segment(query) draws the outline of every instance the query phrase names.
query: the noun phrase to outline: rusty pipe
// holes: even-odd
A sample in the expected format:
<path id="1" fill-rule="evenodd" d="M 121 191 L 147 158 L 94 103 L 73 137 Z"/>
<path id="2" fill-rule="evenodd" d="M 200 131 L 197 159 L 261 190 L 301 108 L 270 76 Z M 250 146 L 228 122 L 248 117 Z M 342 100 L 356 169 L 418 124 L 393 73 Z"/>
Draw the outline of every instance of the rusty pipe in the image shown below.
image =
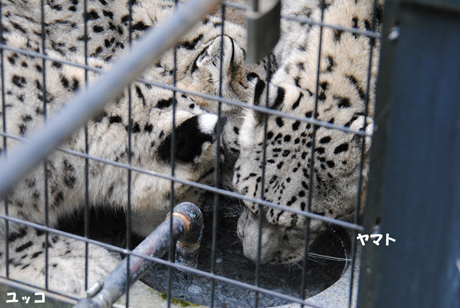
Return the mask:
<path id="1" fill-rule="evenodd" d="M 157 257 L 161 257 L 168 251 L 171 235 L 174 242 L 178 241 L 178 263 L 189 266 L 197 265 L 198 250 L 201 240 L 203 225 L 203 218 L 200 209 L 192 203 L 184 202 L 174 207 L 172 215 L 172 225 L 173 235 L 170 234 L 170 215 L 143 241 L 134 249 L 134 253 Z M 87 290 L 87 297 L 79 301 L 75 308 L 91 307 L 92 308 L 108 308 L 126 292 L 126 281 L 129 279 L 130 286 L 136 281 L 152 266 L 152 262 L 133 255 L 129 259 L 129 265 L 127 264 L 128 258 L 124 259 L 121 264 L 102 281 L 95 284 Z M 129 269 L 130 276 L 127 278 L 127 265 Z"/>

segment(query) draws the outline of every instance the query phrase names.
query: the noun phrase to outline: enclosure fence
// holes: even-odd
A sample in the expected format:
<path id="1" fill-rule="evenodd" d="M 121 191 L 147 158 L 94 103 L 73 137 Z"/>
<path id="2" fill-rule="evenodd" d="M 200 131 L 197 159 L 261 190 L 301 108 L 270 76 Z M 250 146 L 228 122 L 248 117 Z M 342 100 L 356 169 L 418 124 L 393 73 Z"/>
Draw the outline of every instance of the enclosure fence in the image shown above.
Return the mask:
<path id="1" fill-rule="evenodd" d="M 441 172 L 447 173 L 450 183 L 442 182 L 450 188 L 446 199 L 435 201 L 451 215 L 434 221 L 429 217 L 417 217 L 411 221 L 410 227 L 418 226 L 413 231 L 401 232 L 401 228 L 406 224 L 401 219 L 408 216 L 401 216 L 397 223 L 388 222 L 396 217 L 395 204 L 391 213 L 388 203 L 395 202 L 403 193 L 393 186 L 406 187 L 405 183 L 412 183 L 408 178 L 403 176 L 396 181 L 398 173 L 391 173 L 408 162 L 397 155 L 393 144 L 394 132 L 388 133 L 386 128 L 392 126 L 402 137 L 395 142 L 403 148 L 406 141 L 421 152 L 430 146 L 418 147 L 415 141 L 408 141 L 414 135 L 406 135 L 411 130 L 406 118 L 402 118 L 391 110 L 391 118 L 400 122 L 391 122 L 385 107 L 394 97 L 388 98 L 391 94 L 385 94 L 385 90 L 397 96 L 387 81 L 378 85 L 377 96 L 376 123 L 378 128 L 372 144 L 382 155 L 372 155 L 370 176 L 364 225 L 360 223 L 360 213 L 362 208 L 364 155 L 367 137 L 372 137 L 362 130 L 356 131 L 347 127 L 321 121 L 315 119 L 316 107 L 312 118 L 299 117 L 261 106 L 254 106 L 217 96 L 191 91 L 177 86 L 175 75 L 173 84 L 164 84 L 139 78 L 143 70 L 147 68 L 167 50 L 175 45 L 182 35 L 209 12 L 220 1 L 214 0 L 190 0 L 178 6 L 176 13 L 164 23 L 149 31 L 136 46 L 132 47 L 129 54 L 108 72 L 87 64 L 83 65 L 48 56 L 45 49 L 46 32 L 42 31 L 43 38 L 42 53 L 36 53 L 11 47 L 1 41 L 0 48 L 2 83 L 3 128 L 0 134 L 3 138 L 4 154 L 7 158 L 0 167 L 0 196 L 4 198 L 5 214 L 0 216 L 6 223 L 5 246 L 6 251 L 5 256 L 8 261 L 9 234 L 8 227 L 9 223 L 17 223 L 46 232 L 47 237 L 56 234 L 86 242 L 86 253 L 90 243 L 126 255 L 128 259 L 134 256 L 183 271 L 209 278 L 211 286 L 211 296 L 207 301 L 211 308 L 215 306 L 215 296 L 216 282 L 223 282 L 255 293 L 253 307 L 261 307 L 260 298 L 261 294 L 267 295 L 309 307 L 318 307 L 305 299 L 305 282 L 309 261 L 306 256 L 302 262 L 301 285 L 299 285 L 299 296 L 292 296 L 262 287 L 260 281 L 260 253 L 255 268 L 255 280 L 253 284 L 239 281 L 216 273 L 215 266 L 218 258 L 215 250 L 217 237 L 218 209 L 223 197 L 252 202 L 266 207 L 284 210 L 307 218 L 307 222 L 314 219 L 347 229 L 351 237 L 350 269 L 351 275 L 348 291 L 348 307 L 356 306 L 352 281 L 359 278 L 354 276 L 354 270 L 357 257 L 357 247 L 361 244 L 357 239 L 358 233 L 372 233 L 377 229 L 378 233 L 389 233 L 396 236 L 398 242 L 409 241 L 408 237 L 415 236 L 417 231 L 425 234 L 420 221 L 431 221 L 438 226 L 446 224 L 450 234 L 459 234 L 459 197 L 456 191 L 460 191 L 458 177 L 459 165 L 458 158 L 449 155 L 446 160 L 454 165 L 454 170 L 448 170 L 448 162 L 436 174 L 442 178 Z M 282 204 L 265 201 L 262 187 L 262 195 L 256 198 L 219 188 L 220 145 L 218 137 L 215 158 L 215 187 L 178 178 L 175 174 L 175 115 L 173 115 L 171 141 L 171 174 L 162 174 L 131 165 L 132 124 L 131 119 L 132 110 L 129 104 L 128 147 L 128 164 L 96 157 L 88 154 L 87 128 L 85 126 L 86 138 L 86 153 L 79 152 L 59 147 L 61 143 L 113 100 L 127 87 L 131 98 L 131 84 L 134 80 L 150 86 L 173 90 L 174 96 L 182 93 L 211 100 L 218 104 L 218 116 L 221 117 L 221 105 L 225 104 L 257 111 L 265 115 L 265 126 L 264 145 L 267 145 L 267 118 L 274 116 L 294 120 L 313 125 L 311 168 L 313 174 L 316 128 L 320 126 L 353 134 L 362 140 L 361 145 L 360 179 L 358 184 L 356 214 L 352 223 L 326 217 L 306 211 L 296 210 Z M 209 272 L 175 263 L 172 257 L 175 244 L 171 240 L 168 260 L 136 253 L 130 249 L 131 241 L 131 208 L 130 189 L 132 172 L 139 173 L 171 181 L 170 210 L 172 214 L 174 205 L 174 183 L 179 183 L 214 193 L 212 226 L 207 226 L 212 228 L 211 268 Z M 68 104 L 57 116 L 46 120 L 46 125 L 28 138 L 10 134 L 6 129 L 8 99 L 5 94 L 5 83 L 10 81 L 3 79 L 3 65 L 5 60 L 4 51 L 12 51 L 42 59 L 44 64 L 48 61 L 81 68 L 90 71 L 100 73 L 102 77 Z M 80 236 L 9 216 L 6 193 L 11 189 L 32 169 L 40 165 L 47 171 L 47 163 L 42 160 L 56 149 L 85 159 L 86 198 L 85 211 L 85 236 Z M 423 15 L 430 21 L 432 16 L 437 16 L 430 25 L 440 25 L 439 16 L 446 16 L 444 27 L 439 27 L 439 33 L 444 33 L 447 40 L 455 46 L 459 45 L 457 40 L 453 39 L 460 29 L 459 20 L 460 3 L 454 1 L 446 7 L 448 1 L 428 5 L 423 1 L 387 1 L 382 36 L 375 31 L 375 20 L 371 21 L 371 30 L 363 31 L 356 28 L 346 28 L 311 19 L 292 16 L 280 16 L 286 20 L 320 26 L 321 31 L 325 27 L 369 37 L 371 42 L 382 39 L 382 58 L 388 66 L 380 69 L 379 81 L 385 75 L 395 85 L 407 84 L 414 76 L 412 72 L 410 78 L 407 73 L 401 71 L 407 66 L 401 53 L 410 50 L 410 44 L 418 44 L 419 36 L 404 44 L 406 37 L 399 37 L 399 31 L 413 24 L 413 19 Z M 90 206 L 88 196 L 88 164 L 90 160 L 110 165 L 127 170 L 128 196 L 126 215 L 126 248 L 121 248 L 98 241 L 89 238 L 89 224 Z M 401 251 L 391 245 L 383 248 L 368 245 L 363 248 L 364 252 L 362 269 L 373 269 L 361 271 L 361 280 L 366 284 L 360 285 L 359 296 L 359 307 L 398 307 L 392 299 L 400 299 L 409 306 L 413 303 L 422 303 L 417 297 L 431 285 L 427 283 L 408 295 L 403 292 L 405 286 L 403 282 L 396 284 L 401 290 L 396 297 L 389 295 L 396 287 L 391 284 L 401 276 L 395 274 L 389 269 Z M 438 72 L 445 79 L 449 71 L 454 81 L 449 81 L 451 94 L 441 98 L 448 103 L 437 108 L 448 128 L 442 130 L 444 139 L 438 144 L 450 154 L 452 145 L 458 154 L 458 132 L 453 125 L 458 119 L 459 106 L 453 103 L 453 97 L 458 98 L 460 93 L 455 84 L 460 84 L 458 56 L 450 52 L 451 59 L 456 65 L 452 65 L 449 70 L 447 65 L 442 66 L 446 73 Z M 440 307 L 455 307 L 459 302 L 459 271 L 454 272 L 460 261 L 460 248 L 458 239 L 450 238 L 451 241 L 443 240 L 448 257 L 447 265 L 436 275 L 436 281 L 443 281 L 446 274 L 449 278 L 442 283 L 448 294 L 438 290 L 437 303 L 441 303 Z M 250 6 L 238 3 L 222 2 L 220 8 L 222 36 L 225 28 L 227 11 L 230 9 L 238 11 L 258 11 L 258 0 Z M 16 288 L 28 287 L 24 282 L 11 280 L 6 269 L 6 278 L 0 282 L 10 287 L 0 291 L 5 293 Z M 369 61 L 365 101 L 369 103 L 371 67 L 375 45 L 371 44 L 368 55 Z M 48 289 L 48 276 L 44 291 L 59 302 L 65 298 L 75 301 L 73 297 Z M 7 138 L 15 139 L 24 144 L 11 156 L 7 155 L 12 152 L 7 147 Z M 382 196 L 381 189 L 382 185 L 390 190 L 395 189 L 394 198 L 381 201 Z M 431 53 L 442 53 L 434 45 L 443 43 L 430 38 L 430 43 L 423 44 Z M 170 269 L 167 291 L 167 305 L 171 306 L 173 295 Z M 427 236 L 432 250 L 437 248 L 435 239 L 444 232 L 433 231 L 433 235 Z M 435 128 L 442 122 L 430 116 L 433 131 L 422 130 L 434 138 Z M 43 70 L 43 96 L 45 100 L 43 105 L 46 111 L 46 71 Z M 420 68 L 418 77 L 432 73 L 428 64 L 425 69 Z M 259 214 L 259 252 L 261 243 L 262 214 Z M 127 283 L 126 307 L 130 306 L 130 287 Z M 404 272 L 403 266 L 410 264 L 410 260 L 405 260 L 397 266 L 400 271 Z M 400 107 L 401 114 L 410 114 L 414 109 Z M 418 265 L 423 266 L 427 264 L 426 259 L 417 258 Z M 417 283 L 413 276 L 409 276 L 405 283 Z M 421 162 L 432 161 L 438 156 L 432 155 Z M 421 250 L 415 248 L 409 252 L 411 257 Z M 270 83 L 270 63 L 267 70 L 267 83 Z M 319 62 L 318 67 L 316 90 L 320 87 L 319 82 Z M 437 255 L 438 264 L 443 263 L 444 257 Z M 402 106 L 413 98 L 407 98 L 397 106 Z M 419 211 L 415 204 L 407 212 Z M 318 105 L 318 91 L 315 91 L 315 105 Z M 416 25 L 427 28 L 418 18 Z M 411 170 L 420 170 L 419 166 L 414 163 Z M 410 186 L 411 192 L 420 191 L 416 187 Z M 419 193 L 417 200 L 423 200 L 423 192 Z M 410 244 L 400 244 L 399 249 L 410 246 Z M 317 55 L 321 58 L 321 41 Z M 309 231 L 307 227 L 305 240 L 307 244 Z M 435 8 L 435 13 L 430 14 L 428 8 Z M 307 197 L 309 209 L 311 206 L 311 197 Z M 431 102 L 424 100 L 428 110 Z M 3 27 L 0 27 L 0 37 L 3 37 Z M 408 33 L 417 33 L 417 29 L 411 29 Z M 223 59 L 223 39 L 220 58 Z M 402 69 L 394 73 L 393 66 Z M 416 83 L 412 89 L 419 89 L 420 85 Z M 455 118 L 449 115 L 449 110 L 453 111 Z M 444 192 L 444 187 L 432 187 L 440 190 Z M 0 7 L 0 18 L 5 18 Z M 42 1 L 42 16 L 44 13 L 44 1 Z M 323 11 L 327 2 L 322 0 Z M 374 0 L 374 12 L 378 4 Z M 379 95 L 388 101 L 383 103 Z M 263 158 L 264 167 L 266 158 L 264 151 Z M 310 176 L 310 188 L 314 178 Z M 402 45 L 403 52 L 396 48 Z M 304 254 L 308 255 L 308 244 Z M 382 261 L 385 256 L 392 259 Z M 406 148 L 404 155 L 410 153 Z M 365 118 L 369 107 L 366 106 Z M 429 212 L 436 216 L 433 209 Z M 128 277 L 131 270 L 127 267 Z M 43 22 L 42 29 L 47 28 Z M 86 266 L 86 277 L 89 270 Z M 414 122 L 415 127 L 421 127 Z M 383 261 L 383 267 L 378 267 Z M 424 298 L 431 303 L 427 298 L 428 293 Z M 132 1 L 127 3 L 131 7 Z M 130 16 L 130 30 L 132 28 Z M 261 183 L 266 182 L 263 177 Z"/>

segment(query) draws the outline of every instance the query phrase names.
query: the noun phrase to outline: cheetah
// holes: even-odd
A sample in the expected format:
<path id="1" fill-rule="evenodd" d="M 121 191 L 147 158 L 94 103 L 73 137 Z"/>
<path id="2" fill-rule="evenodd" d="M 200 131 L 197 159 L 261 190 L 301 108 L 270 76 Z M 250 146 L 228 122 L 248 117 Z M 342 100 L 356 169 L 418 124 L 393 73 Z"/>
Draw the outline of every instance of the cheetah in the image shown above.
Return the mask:
<path id="1" fill-rule="evenodd" d="M 175 4 L 167 0 L 139 1 L 132 5 L 132 23 L 129 22 L 128 0 L 100 0 L 87 2 L 87 39 L 85 40 L 82 0 L 50 0 L 44 5 L 45 35 L 43 51 L 40 0 L 12 0 L 2 3 L 3 39 L 8 48 L 3 51 L 4 99 L 0 124 L 8 136 L 27 137 L 43 125 L 45 116 L 52 117 L 76 94 L 98 79 L 101 71 L 105 71 L 129 52 L 130 45 L 135 45 L 147 30 L 169 17 L 175 9 Z M 150 175 L 154 173 L 171 174 L 171 139 L 173 107 L 176 106 L 175 118 L 176 144 L 175 177 L 209 185 L 214 185 L 214 165 L 217 139 L 216 130 L 225 124 L 225 118 L 218 118 L 216 105 L 203 98 L 154 86 L 150 83 L 134 82 L 131 87 L 87 123 L 88 154 L 100 160 L 89 160 L 89 185 L 88 198 L 91 205 L 125 209 L 127 205 L 128 170 L 100 161 L 107 160 L 117 164 L 130 164 L 148 172 L 131 172 L 131 196 L 133 231 L 142 236 L 148 235 L 169 211 L 171 188 L 170 181 Z M 49 278 L 49 289 L 79 295 L 84 291 L 86 277 L 89 285 L 101 279 L 117 265 L 107 250 L 90 244 L 88 259 L 89 269 L 85 277 L 85 243 L 51 233 L 45 244 L 45 232 L 3 220 L 0 223 L 0 275 L 24 281 L 44 287 L 46 272 Z M 177 44 L 176 85 L 190 91 L 198 91 L 244 101 L 250 94 L 251 88 L 246 76 L 249 68 L 243 64 L 245 33 L 241 27 L 227 22 L 222 37 L 220 19 L 209 16 L 199 23 Z M 46 169 L 40 165 L 24 179 L 5 199 L 6 207 L 1 207 L 0 214 L 55 228 L 59 219 L 68 216 L 85 202 L 85 158 L 62 151 L 56 151 L 46 159 Z M 171 49 L 145 72 L 142 78 L 153 83 L 174 84 L 174 53 Z M 175 202 L 187 201 L 199 204 L 204 191 L 175 182 Z M 75 153 L 85 153 L 85 132 L 82 128 L 60 146 Z M 236 140 L 233 127 L 240 124 L 238 116 L 231 116 L 224 128 L 223 139 Z M 6 138 L 6 144 L 0 146 L 1 161 L 13 153 L 19 141 L 15 138 Z M 224 142 L 221 160 L 227 154 L 236 158 L 239 149 L 225 147 L 229 142 Z M 237 114 L 239 110 L 223 106 L 222 116 Z M 7 226 L 9 247 L 8 261 L 6 262 L 5 239 Z M 131 153 L 128 153 L 128 129 L 132 132 Z M 53 60 L 45 61 L 37 55 L 43 53 Z M 223 78 L 220 86 L 219 71 L 222 60 Z M 132 118 L 128 118 L 128 106 L 131 98 Z M 84 67 L 96 68 L 85 73 Z M 45 174 L 49 185 L 45 191 Z M 48 270 L 44 261 L 48 253 Z"/>
<path id="2" fill-rule="evenodd" d="M 373 120 L 376 82 L 379 54 L 379 41 L 371 37 L 333 27 L 320 27 L 317 22 L 363 31 L 380 30 L 383 2 L 376 2 L 375 28 L 372 28 L 374 9 L 373 1 L 361 0 L 324 0 L 324 15 L 322 15 L 322 1 L 315 0 L 283 1 L 283 14 L 312 19 L 315 23 L 310 24 L 284 20 L 281 42 L 275 47 L 276 70 L 268 87 L 264 80 L 257 80 L 254 88 L 253 105 L 262 106 L 297 117 L 320 121 L 321 125 L 278 116 L 269 116 L 267 122 L 265 166 L 263 161 L 264 145 L 264 114 L 248 109 L 239 133 L 240 155 L 235 165 L 233 182 L 235 190 L 251 198 L 262 198 L 266 201 L 322 216 L 347 221 L 353 220 L 358 192 L 359 176 L 365 177 L 361 186 L 366 187 Z M 305 242 L 306 217 L 291 212 L 263 205 L 260 263 L 291 264 L 303 259 Z M 247 257 L 256 263 L 259 231 L 259 204 L 245 200 L 243 210 L 238 222 L 237 231 Z M 328 226 L 325 222 L 312 218 L 309 222 L 309 244 Z M 362 174 L 360 170 L 361 154 L 364 150 L 364 160 Z M 330 125 L 343 126 L 344 130 L 336 129 Z M 372 54 L 370 74 L 368 78 L 370 58 Z M 311 209 L 307 208 L 311 193 Z M 266 171 L 262 179 L 262 168 Z M 358 135 L 347 130 L 362 133 Z M 318 54 L 321 60 L 318 66 Z"/>

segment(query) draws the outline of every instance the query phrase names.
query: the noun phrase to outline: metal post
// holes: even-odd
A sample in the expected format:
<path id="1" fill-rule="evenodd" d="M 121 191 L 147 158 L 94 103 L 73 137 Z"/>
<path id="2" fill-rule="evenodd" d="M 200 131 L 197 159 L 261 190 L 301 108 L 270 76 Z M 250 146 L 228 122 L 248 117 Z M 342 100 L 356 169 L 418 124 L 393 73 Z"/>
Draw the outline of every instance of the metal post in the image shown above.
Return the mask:
<path id="1" fill-rule="evenodd" d="M 133 253 L 157 257 L 162 257 L 168 250 L 171 236 L 174 242 L 180 238 L 181 243 L 180 247 L 181 257 L 177 262 L 184 265 L 197 264 L 198 250 L 201 239 L 203 226 L 203 218 L 201 212 L 197 206 L 191 203 L 185 202 L 174 207 L 172 215 L 172 226 L 173 234 L 170 233 L 170 224 L 171 220 L 169 215 L 161 225 L 156 229 L 140 244 L 136 248 Z M 98 308 L 110 308 L 114 302 L 123 295 L 126 290 L 126 280 L 131 285 L 141 277 L 149 268 L 153 264 L 143 258 L 135 256 L 131 256 L 124 259 L 120 265 L 101 282 L 98 282 L 89 288 L 87 292 L 88 297 L 81 300 L 75 307 L 81 308 L 85 307 Z M 127 278 L 127 266 L 129 266 L 130 272 L 130 276 Z M 127 263 L 129 259 L 129 265 Z"/>
<path id="2" fill-rule="evenodd" d="M 375 125 L 370 166 L 367 206 L 365 216 L 365 233 L 378 233 L 385 236 L 378 247 L 369 241 L 363 248 L 358 307 L 460 307 L 460 176 L 460 56 L 460 0 L 419 0 L 401 1 L 389 0 L 385 3 L 380 71 L 378 80 Z M 385 243 L 387 235 L 397 241 Z"/>
<path id="3" fill-rule="evenodd" d="M 167 20 L 157 27 L 148 31 L 145 36 L 124 59 L 114 66 L 110 73 L 103 76 L 85 92 L 76 98 L 58 114 L 48 121 L 47 125 L 30 137 L 30 142 L 23 145 L 0 166 L 0 197 L 3 198 L 7 192 L 62 142 L 78 129 L 83 126 L 85 122 L 100 111 L 108 103 L 120 95 L 125 88 L 168 49 L 173 46 L 198 21 L 218 4 L 220 0 L 190 0 L 185 3 Z"/>

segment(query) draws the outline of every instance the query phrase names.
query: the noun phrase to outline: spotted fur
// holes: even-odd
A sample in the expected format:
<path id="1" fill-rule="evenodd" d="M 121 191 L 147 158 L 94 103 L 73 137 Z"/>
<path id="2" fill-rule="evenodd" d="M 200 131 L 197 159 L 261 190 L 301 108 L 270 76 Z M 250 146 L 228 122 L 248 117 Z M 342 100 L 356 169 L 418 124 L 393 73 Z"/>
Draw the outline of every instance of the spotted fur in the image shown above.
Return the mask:
<path id="1" fill-rule="evenodd" d="M 76 94 L 99 77 L 97 73 L 88 70 L 88 80 L 83 69 L 56 61 L 43 61 L 38 57 L 5 50 L 3 71 L 5 100 L 6 132 L 12 135 L 27 137 L 43 124 L 46 104 L 46 115 L 51 118 Z M 179 42 L 177 50 L 177 84 L 184 89 L 218 95 L 220 87 L 225 98 L 244 100 L 250 90 L 246 76 L 247 70 L 243 65 L 245 32 L 237 26 L 227 22 L 222 38 L 219 18 L 207 17 Z M 48 195 L 46 199 L 43 165 L 39 166 L 22 181 L 7 197 L 8 215 L 40 224 L 45 224 L 45 199 L 49 204 L 49 226 L 55 227 L 59 218 L 66 216 L 85 202 L 85 159 L 58 151 L 47 158 Z M 132 136 L 131 165 L 153 172 L 171 174 L 170 152 L 173 106 L 173 92 L 136 81 L 131 87 L 132 120 L 131 127 Z M 217 110 L 216 104 L 199 97 L 176 93 L 176 154 L 175 177 L 206 184 L 213 184 L 216 140 L 215 128 L 224 123 L 211 113 Z M 108 70 L 114 61 L 127 54 L 129 43 L 129 14 L 127 0 L 99 0 L 87 2 L 88 66 Z M 50 0 L 45 6 L 46 54 L 51 58 L 85 65 L 83 14 L 83 0 Z M 129 95 L 126 89 L 123 94 L 88 122 L 88 151 L 90 155 L 118 163 L 128 164 Z M 164 217 L 169 208 L 170 182 L 144 173 L 132 172 L 131 183 L 131 200 L 133 215 L 133 231 L 146 236 Z M 44 286 L 45 275 L 45 243 L 43 232 L 9 223 L 9 276 Z M 10 47 L 41 53 L 42 49 L 40 0 L 15 0 L 2 3 L 4 42 Z M 49 245 L 49 276 L 51 289 L 80 294 L 84 291 L 84 244 L 67 238 L 51 235 Z M 128 177 L 126 170 L 89 159 L 89 204 L 126 208 Z M 132 14 L 133 44 L 148 29 L 170 16 L 175 8 L 173 2 L 158 0 L 154 1 L 137 1 L 133 6 Z M 89 256 L 89 284 L 103 277 L 115 266 L 115 262 L 104 249 L 93 246 Z M 149 81 L 173 84 L 173 52 L 169 51 L 142 76 Z M 174 196 L 177 203 L 183 200 L 199 204 L 204 192 L 176 182 Z M 238 109 L 223 107 L 223 115 L 229 115 L 231 125 L 226 125 L 223 137 L 227 140 L 237 140 L 233 127 L 238 124 Z M 77 131 L 61 147 L 85 153 L 84 129 Z M 4 254 L 5 221 L 1 220 L 0 273 L 5 276 L 6 266 Z M 3 160 L 6 155 L 13 155 L 18 142 L 8 137 L 7 148 L 0 148 Z M 223 43 L 223 75 L 222 88 L 219 84 L 220 56 Z M 223 148 L 223 153 L 237 155 L 239 149 Z M 2 205 L 0 213 L 7 214 Z M 42 73 L 46 72 L 46 84 Z"/>
<path id="2" fill-rule="evenodd" d="M 235 167 L 233 182 L 236 190 L 250 197 L 259 198 L 263 195 L 265 200 L 303 211 L 308 210 L 308 195 L 312 194 L 311 212 L 322 216 L 344 220 L 351 220 L 354 214 L 358 188 L 359 169 L 363 140 L 365 143 L 364 152 L 363 186 L 365 190 L 370 139 L 327 127 L 317 126 L 315 137 L 312 124 L 275 116 L 268 117 L 266 141 L 266 163 L 263 167 L 264 117 L 259 112 L 247 111 L 240 133 L 241 153 Z M 304 118 L 308 118 L 371 134 L 373 129 L 374 93 L 377 70 L 379 43 L 365 36 L 326 27 L 322 30 L 321 54 L 317 87 L 317 79 L 320 26 L 285 21 L 283 39 L 275 50 L 278 67 L 269 87 L 269 108 Z M 304 250 L 306 221 L 304 217 L 287 211 L 263 206 L 262 244 L 261 261 L 288 264 L 302 259 Z M 325 0 L 324 23 L 362 30 L 371 30 L 373 11 L 373 1 L 359 0 Z M 245 255 L 256 262 L 257 257 L 258 229 L 258 204 L 245 202 L 246 207 L 238 222 L 238 234 L 243 243 Z M 285 1 L 283 9 L 286 15 L 295 15 L 321 21 L 321 1 L 315 0 Z M 255 86 L 254 104 L 264 106 L 267 87 L 260 79 Z M 314 218 L 310 223 L 309 243 L 327 226 Z M 369 58 L 373 42 L 371 73 L 368 94 L 367 87 Z M 382 4 L 378 2 L 376 30 L 380 28 Z M 369 99 L 368 117 L 365 124 L 366 99 Z M 262 192 L 262 167 L 265 171 L 264 191 Z M 317 114 L 313 115 L 316 98 L 318 103 Z M 315 152 L 312 158 L 313 141 Z M 309 170 L 313 163 L 313 173 Z"/>

